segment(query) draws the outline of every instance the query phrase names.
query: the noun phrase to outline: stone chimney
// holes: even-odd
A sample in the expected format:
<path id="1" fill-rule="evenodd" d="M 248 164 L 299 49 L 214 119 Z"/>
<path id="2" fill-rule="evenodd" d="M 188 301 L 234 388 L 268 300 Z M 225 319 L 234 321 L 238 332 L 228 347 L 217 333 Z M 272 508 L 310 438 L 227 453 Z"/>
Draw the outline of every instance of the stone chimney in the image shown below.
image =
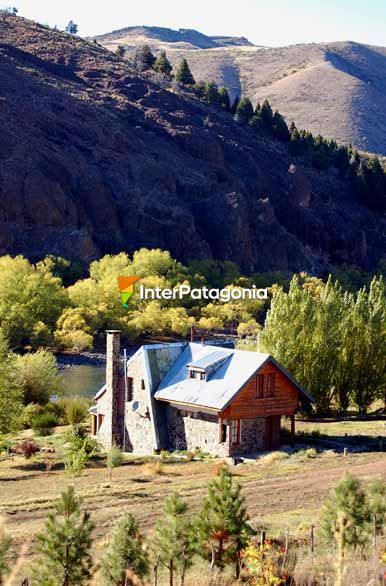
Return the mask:
<path id="1" fill-rule="evenodd" d="M 107 399 L 106 418 L 107 428 L 109 431 L 108 438 L 106 438 L 106 447 L 111 447 L 112 444 L 122 445 L 122 432 L 120 424 L 120 330 L 106 330 L 106 391 Z"/>

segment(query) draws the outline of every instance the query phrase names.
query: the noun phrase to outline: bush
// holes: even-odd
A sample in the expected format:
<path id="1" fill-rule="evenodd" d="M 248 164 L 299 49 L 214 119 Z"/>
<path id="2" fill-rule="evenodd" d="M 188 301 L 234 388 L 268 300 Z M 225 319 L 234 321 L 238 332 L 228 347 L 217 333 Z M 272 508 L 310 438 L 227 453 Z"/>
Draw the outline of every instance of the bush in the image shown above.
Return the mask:
<path id="1" fill-rule="evenodd" d="M 118 446 L 114 444 L 107 453 L 106 466 L 109 468 L 110 472 L 110 480 L 111 482 L 112 478 L 113 469 L 122 465 L 123 459 L 123 455 L 122 451 Z"/>
<path id="2" fill-rule="evenodd" d="M 64 408 L 65 416 L 67 423 L 76 426 L 84 422 L 88 414 L 88 404 L 87 400 L 77 397 L 72 398 L 66 398 L 64 401 Z"/>
<path id="3" fill-rule="evenodd" d="M 68 452 L 69 451 L 73 451 L 84 450 L 90 458 L 98 449 L 98 445 L 97 440 L 88 435 L 87 431 L 81 427 L 77 427 L 66 433 L 64 437 Z"/>
<path id="4" fill-rule="evenodd" d="M 258 460 L 260 464 L 267 465 L 271 465 L 275 463 L 289 458 L 289 457 L 288 453 L 280 451 L 276 451 L 267 454 L 263 456 Z"/>
<path id="5" fill-rule="evenodd" d="M 52 353 L 45 350 L 39 350 L 34 353 L 29 353 L 21 356 L 17 356 L 15 360 L 15 369 L 16 379 L 19 385 L 23 389 L 24 395 L 24 402 L 26 405 L 30 403 L 35 403 L 43 405 L 48 403 L 50 396 L 61 392 L 63 385 L 62 377 L 59 375 L 56 364 L 56 360 Z"/>
<path id="6" fill-rule="evenodd" d="M 17 453 L 23 455 L 26 459 L 30 459 L 33 456 L 38 452 L 40 451 L 40 449 L 38 445 L 34 442 L 30 440 L 24 440 L 12 448 L 15 453 Z"/>
<path id="7" fill-rule="evenodd" d="M 53 428 L 57 426 L 58 422 L 55 414 L 49 411 L 45 411 L 45 412 L 35 415 L 32 421 L 32 428 L 35 434 L 41 436 L 46 436 L 51 435 Z"/>

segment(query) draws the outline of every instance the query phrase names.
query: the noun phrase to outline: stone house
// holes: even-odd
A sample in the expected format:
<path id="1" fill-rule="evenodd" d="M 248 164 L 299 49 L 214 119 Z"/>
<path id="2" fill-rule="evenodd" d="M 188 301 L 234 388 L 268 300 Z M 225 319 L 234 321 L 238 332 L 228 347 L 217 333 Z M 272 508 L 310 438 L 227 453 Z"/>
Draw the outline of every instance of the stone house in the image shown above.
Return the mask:
<path id="1" fill-rule="evenodd" d="M 115 442 L 126 451 L 141 455 L 151 454 L 156 450 L 193 450 L 198 448 L 213 455 L 227 457 L 276 449 L 280 446 L 281 416 L 291 417 L 292 442 L 295 434 L 295 415 L 301 401 L 312 401 L 312 396 L 269 354 L 237 350 L 211 345 L 184 342 L 144 345 L 122 365 L 120 354 L 120 332 L 107 331 L 106 383 L 95 396 L 95 407 L 90 408 L 92 432 L 107 449 Z"/>

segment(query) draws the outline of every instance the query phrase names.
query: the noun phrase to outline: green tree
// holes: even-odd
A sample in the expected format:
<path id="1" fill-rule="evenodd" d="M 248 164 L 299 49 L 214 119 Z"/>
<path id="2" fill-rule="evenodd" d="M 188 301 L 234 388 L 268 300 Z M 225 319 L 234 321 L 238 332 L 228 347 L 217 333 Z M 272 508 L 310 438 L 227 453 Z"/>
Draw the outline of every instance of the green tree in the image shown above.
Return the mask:
<path id="1" fill-rule="evenodd" d="M 156 60 L 153 67 L 155 71 L 156 71 L 168 77 L 170 77 L 172 72 L 172 66 L 167 58 L 166 52 L 165 51 L 161 51 Z"/>
<path id="2" fill-rule="evenodd" d="M 76 35 L 78 32 L 78 26 L 74 21 L 70 20 L 67 25 L 65 29 L 65 31 L 69 33 L 69 34 Z"/>
<path id="3" fill-rule="evenodd" d="M 179 571 L 181 578 L 181 585 L 183 586 L 186 571 L 190 564 L 194 551 L 194 541 L 192 524 L 189 516 L 187 513 L 188 509 L 187 504 L 177 493 L 175 493 L 166 499 L 162 517 L 159 518 L 156 524 L 154 540 L 154 550 L 160 561 L 168 570 L 169 574 L 169 586 L 173 586 L 174 582 L 175 572 Z"/>
<path id="4" fill-rule="evenodd" d="M 0 435 L 9 433 L 17 428 L 23 409 L 23 390 L 17 380 L 15 375 L 14 364 L 15 359 L 13 355 L 9 350 L 7 342 L 0 329 Z"/>
<path id="5" fill-rule="evenodd" d="M 236 96 L 231 107 L 230 112 L 233 117 L 235 117 L 237 112 L 238 105 L 240 100 L 240 97 L 238 96 Z"/>
<path id="6" fill-rule="evenodd" d="M 381 477 L 377 477 L 368 486 L 368 502 L 371 521 L 376 535 L 382 535 L 386 526 L 386 481 Z"/>
<path id="7" fill-rule="evenodd" d="M 51 395 L 60 394 L 63 389 L 63 380 L 58 371 L 55 356 L 50 352 L 46 350 L 38 350 L 37 352 L 24 354 L 15 358 L 15 374 L 18 384 L 23 390 L 25 404 L 32 403 L 44 404 L 48 402 Z"/>
<path id="8" fill-rule="evenodd" d="M 36 563 L 33 570 L 33 584 L 37 586 L 80 586 L 88 584 L 92 574 L 93 563 L 91 553 L 93 524 L 90 519 L 90 515 L 87 511 L 82 513 L 80 508 L 81 502 L 76 496 L 73 487 L 69 486 L 62 494 L 55 506 L 55 511 L 47 515 L 44 532 L 37 535 L 39 559 Z"/>
<path id="9" fill-rule="evenodd" d="M 207 102 L 211 104 L 219 104 L 219 92 L 218 87 L 216 83 L 212 81 L 207 81 L 205 84 L 205 91 L 204 95 Z"/>
<path id="10" fill-rule="evenodd" d="M 242 97 L 237 106 L 236 113 L 236 120 L 242 124 L 247 124 L 252 118 L 254 113 L 252 103 L 248 97 Z"/>
<path id="11" fill-rule="evenodd" d="M 80 397 L 69 397 L 64 399 L 64 410 L 66 421 L 71 425 L 75 427 L 78 426 L 85 421 L 88 415 L 88 409 L 89 403 L 84 398 Z"/>
<path id="12" fill-rule="evenodd" d="M 265 99 L 261 107 L 261 118 L 263 123 L 266 128 L 271 129 L 273 124 L 273 112 L 270 104 L 268 100 L 269 99 Z"/>
<path id="13" fill-rule="evenodd" d="M 134 60 L 136 68 L 140 71 L 146 71 L 152 69 L 156 61 L 156 59 L 149 46 L 147 45 L 143 45 L 136 52 Z"/>
<path id="14" fill-rule="evenodd" d="M 125 46 L 120 44 L 120 45 L 117 46 L 115 52 L 118 57 L 122 59 L 125 57 L 126 50 Z"/>
<path id="15" fill-rule="evenodd" d="M 130 586 L 137 583 L 132 580 L 130 576 L 134 575 L 136 578 L 143 579 L 149 574 L 149 562 L 147 553 L 144 547 L 143 539 L 139 531 L 138 524 L 132 515 L 127 513 L 115 525 L 110 541 L 104 554 L 101 560 L 101 570 L 102 586 Z"/>
<path id="16" fill-rule="evenodd" d="M 21 256 L 11 257 L 7 255 L 0 258 L 0 318 L 1 328 L 11 347 L 22 347 L 31 343 L 36 333 L 36 327 L 40 328 L 44 325 L 52 332 L 57 320 L 64 308 L 68 303 L 68 297 L 59 278 L 54 276 L 51 271 L 53 264 L 49 258 L 34 265 L 30 264 L 28 260 Z"/>
<path id="17" fill-rule="evenodd" d="M 195 80 L 190 70 L 188 63 L 186 59 L 182 59 L 177 69 L 175 74 L 175 78 L 177 82 L 183 85 L 191 86 L 195 85 Z"/>
<path id="18" fill-rule="evenodd" d="M 114 468 L 121 466 L 123 462 L 123 454 L 121 449 L 117 445 L 113 444 L 107 453 L 106 461 L 106 465 L 110 472 L 109 477 L 110 483 L 111 481 Z"/>
<path id="19" fill-rule="evenodd" d="M 230 104 L 230 99 L 229 94 L 226 88 L 224 87 L 220 87 L 218 91 L 218 97 L 220 106 L 227 112 L 230 112 L 231 107 Z"/>
<path id="20" fill-rule="evenodd" d="M 320 521 L 320 530 L 321 536 L 325 542 L 331 545 L 335 543 L 335 535 L 337 531 L 342 531 L 339 527 L 339 517 L 342 512 L 345 516 L 345 522 L 343 530 L 343 537 L 344 547 L 355 548 L 364 544 L 368 541 L 369 535 L 369 528 L 370 514 L 366 498 L 366 494 L 362 488 L 358 479 L 348 474 L 346 474 L 333 489 L 324 501 L 321 512 Z"/>
<path id="21" fill-rule="evenodd" d="M 281 140 L 286 141 L 290 138 L 288 127 L 282 115 L 276 110 L 273 116 L 272 121 L 272 134 L 277 138 Z"/>
<path id="22" fill-rule="evenodd" d="M 213 553 L 216 566 L 222 569 L 229 563 L 235 563 L 236 577 L 239 575 L 240 553 L 246 542 L 246 538 L 250 532 L 244 498 L 241 493 L 241 488 L 239 484 L 234 482 L 232 475 L 224 466 L 220 472 L 219 477 L 208 484 L 208 494 L 205 498 L 198 518 L 197 527 L 198 542 L 199 544 L 198 553 L 205 559 L 211 560 Z"/>

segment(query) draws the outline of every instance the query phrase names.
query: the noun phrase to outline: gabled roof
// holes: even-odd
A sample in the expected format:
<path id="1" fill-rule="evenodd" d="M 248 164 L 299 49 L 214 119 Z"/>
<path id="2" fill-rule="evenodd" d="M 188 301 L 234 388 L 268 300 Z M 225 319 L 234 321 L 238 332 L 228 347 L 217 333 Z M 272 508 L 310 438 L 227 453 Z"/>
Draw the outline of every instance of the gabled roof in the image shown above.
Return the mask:
<path id="1" fill-rule="evenodd" d="M 187 373 L 187 365 L 210 363 L 214 353 L 213 347 L 194 343 L 190 343 L 175 361 L 167 374 L 161 381 L 155 394 L 155 399 L 204 407 L 220 411 L 226 408 L 227 406 L 250 379 L 267 361 L 271 360 L 291 381 L 306 398 L 312 401 L 312 397 L 297 383 L 281 365 L 268 354 L 221 348 L 223 361 L 213 373 L 204 381 L 188 378 Z"/>

